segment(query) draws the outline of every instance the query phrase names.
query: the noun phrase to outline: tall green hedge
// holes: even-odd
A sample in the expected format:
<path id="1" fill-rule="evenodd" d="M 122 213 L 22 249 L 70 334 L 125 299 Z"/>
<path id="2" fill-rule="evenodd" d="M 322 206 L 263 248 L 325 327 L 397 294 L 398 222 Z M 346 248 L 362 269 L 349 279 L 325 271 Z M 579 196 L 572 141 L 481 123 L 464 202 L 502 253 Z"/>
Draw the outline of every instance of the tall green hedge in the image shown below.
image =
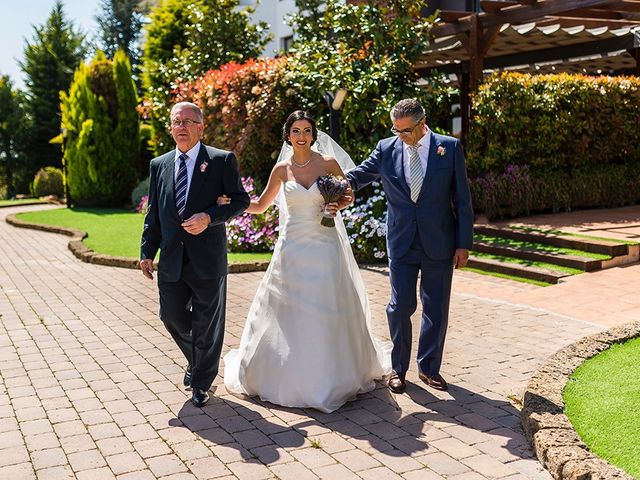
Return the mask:
<path id="1" fill-rule="evenodd" d="M 525 74 L 503 73 L 491 77 L 482 85 L 473 100 L 473 117 L 467 147 L 469 167 L 472 174 L 488 171 L 502 172 L 510 165 L 529 165 L 534 168 L 571 168 L 608 163 L 626 163 L 640 161 L 640 79 L 636 77 L 592 77 L 565 74 L 536 76 Z"/>
<path id="2" fill-rule="evenodd" d="M 66 166 L 66 179 L 71 199 L 74 204 L 88 206 L 122 206 L 128 203 L 131 191 L 138 180 L 140 150 L 139 123 L 136 92 L 128 60 L 123 52 L 118 51 L 111 62 L 100 51 L 89 65 L 83 63 L 76 71 L 68 94 L 63 92 L 61 96 L 62 124 L 64 131 L 64 154 L 63 161 Z"/>
<path id="3" fill-rule="evenodd" d="M 473 99 L 473 118 L 466 148 L 474 210 L 491 218 L 503 218 L 548 211 L 567 211 L 580 208 L 616 207 L 640 202 L 640 79 L 636 77 L 592 77 L 565 74 L 536 76 L 513 73 L 502 73 L 490 77 L 481 87 Z"/>

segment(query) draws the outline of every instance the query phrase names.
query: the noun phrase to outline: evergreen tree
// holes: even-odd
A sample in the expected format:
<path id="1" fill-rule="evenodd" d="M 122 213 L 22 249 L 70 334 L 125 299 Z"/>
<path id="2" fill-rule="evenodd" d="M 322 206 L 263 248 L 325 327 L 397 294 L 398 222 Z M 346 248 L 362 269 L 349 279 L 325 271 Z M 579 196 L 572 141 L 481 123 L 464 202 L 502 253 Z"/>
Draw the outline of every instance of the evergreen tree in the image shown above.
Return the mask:
<path id="1" fill-rule="evenodd" d="M 95 17 L 98 24 L 98 47 L 106 54 L 107 58 L 112 59 L 117 50 L 123 50 L 129 59 L 134 76 L 138 76 L 141 53 L 139 42 L 144 22 L 144 17 L 147 12 L 146 2 L 139 0 L 101 0 L 100 5 L 101 13 Z"/>
<path id="2" fill-rule="evenodd" d="M 25 167 L 24 156 L 22 150 L 24 146 L 25 119 L 24 112 L 24 98 L 21 92 L 14 89 L 8 76 L 1 76 L 0 81 L 0 186 L 6 187 L 6 194 L 9 198 L 14 196 L 17 192 L 26 192 L 31 176 Z"/>
<path id="3" fill-rule="evenodd" d="M 68 94 L 63 92 L 61 96 L 62 120 L 64 131 L 64 161 L 66 168 L 66 180 L 72 202 L 76 205 L 97 206 L 123 206 L 128 202 L 130 194 L 138 179 L 137 175 L 140 150 L 139 120 L 136 108 L 138 102 L 129 62 L 124 51 L 117 51 L 112 62 L 100 51 L 89 65 L 82 63 L 76 72 Z"/>
<path id="4" fill-rule="evenodd" d="M 171 142 L 166 127 L 170 107 L 169 103 L 172 90 L 181 82 L 193 80 L 208 71 L 231 61 L 241 62 L 260 55 L 269 39 L 266 23 L 262 22 L 257 25 L 250 24 L 249 20 L 254 8 L 240 6 L 240 0 L 161 0 L 158 6 L 151 10 L 150 22 L 146 27 L 146 37 L 143 56 L 143 72 L 147 103 L 151 110 L 151 120 L 156 131 L 158 152 L 165 150 Z"/>
<path id="5" fill-rule="evenodd" d="M 44 26 L 34 26 L 34 34 L 24 51 L 24 61 L 19 64 L 26 76 L 27 110 L 31 120 L 29 131 L 29 148 L 27 153 L 33 174 L 42 167 L 49 165 L 60 167 L 62 154 L 59 145 L 51 144 L 49 141 L 60 134 L 60 101 L 59 92 L 67 90 L 72 80 L 74 71 L 84 57 L 86 50 L 84 43 L 85 36 L 76 31 L 72 23 L 65 17 L 62 0 L 57 0 Z"/>

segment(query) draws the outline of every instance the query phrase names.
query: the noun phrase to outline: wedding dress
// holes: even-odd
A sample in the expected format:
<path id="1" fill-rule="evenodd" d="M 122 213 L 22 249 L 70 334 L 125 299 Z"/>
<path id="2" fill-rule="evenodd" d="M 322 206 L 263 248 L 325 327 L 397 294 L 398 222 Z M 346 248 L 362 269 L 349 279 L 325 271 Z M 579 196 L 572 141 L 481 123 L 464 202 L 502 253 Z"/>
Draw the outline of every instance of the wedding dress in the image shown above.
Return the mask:
<path id="1" fill-rule="evenodd" d="M 375 389 L 374 381 L 389 373 L 391 344 L 381 342 L 372 336 L 370 312 L 365 288 L 341 219 L 338 215 L 336 228 L 322 226 L 320 222 L 324 202 L 315 182 L 308 188 L 294 181 L 288 181 L 282 184 L 280 209 L 286 212 L 271 262 L 259 286 L 247 317 L 239 348 L 231 351 L 224 358 L 224 379 L 226 389 L 231 393 L 259 396 L 262 400 L 288 407 L 309 407 L 331 413 L 357 395 Z"/>

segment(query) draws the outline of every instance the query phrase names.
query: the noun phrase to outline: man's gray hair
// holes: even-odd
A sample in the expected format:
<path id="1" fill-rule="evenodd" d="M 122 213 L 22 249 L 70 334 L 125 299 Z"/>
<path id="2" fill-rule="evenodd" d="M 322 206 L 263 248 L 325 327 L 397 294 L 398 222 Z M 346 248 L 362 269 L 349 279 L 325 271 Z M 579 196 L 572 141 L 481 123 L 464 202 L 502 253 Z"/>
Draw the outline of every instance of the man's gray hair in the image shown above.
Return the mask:
<path id="1" fill-rule="evenodd" d="M 391 110 L 390 114 L 392 120 L 397 120 L 397 119 L 410 117 L 415 123 L 425 117 L 425 111 L 421 104 L 415 98 L 410 98 L 408 99 L 404 99 L 395 104 Z"/>
<path id="2" fill-rule="evenodd" d="M 178 109 L 182 109 L 184 108 L 192 110 L 195 113 L 197 122 L 203 122 L 203 117 L 202 110 L 195 104 L 190 102 L 181 102 L 174 104 L 169 115 L 173 116 L 174 111 Z"/>

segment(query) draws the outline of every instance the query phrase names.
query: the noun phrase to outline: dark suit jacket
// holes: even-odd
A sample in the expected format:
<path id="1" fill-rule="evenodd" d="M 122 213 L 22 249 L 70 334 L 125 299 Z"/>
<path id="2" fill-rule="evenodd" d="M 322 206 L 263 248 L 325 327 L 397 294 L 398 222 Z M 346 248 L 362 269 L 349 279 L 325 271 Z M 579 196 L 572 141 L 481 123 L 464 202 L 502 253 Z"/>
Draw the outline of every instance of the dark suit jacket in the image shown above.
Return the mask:
<path id="1" fill-rule="evenodd" d="M 427 169 L 420 194 L 416 203 L 411 200 L 409 187 L 406 181 L 403 164 L 403 143 L 397 136 L 381 140 L 368 159 L 347 174 L 354 190 L 360 189 L 373 181 L 381 179 L 387 200 L 388 211 L 387 220 L 387 247 L 390 258 L 399 258 L 407 252 L 418 230 L 424 251 L 429 258 L 436 260 L 452 259 L 455 248 L 472 249 L 473 213 L 464 157 L 460 141 L 454 138 L 437 134 L 430 131 L 430 143 Z M 437 155 L 438 146 L 445 148 L 444 155 Z"/>
<path id="2" fill-rule="evenodd" d="M 227 275 L 227 244 L 225 222 L 243 211 L 248 207 L 250 200 L 242 185 L 238 171 L 236 158 L 233 153 L 202 144 L 197 158 L 189 190 L 184 218 L 188 218 L 195 213 L 202 212 L 208 213 L 212 222 L 205 231 L 198 235 L 190 235 L 181 226 L 182 221 L 178 215 L 175 200 L 175 150 L 153 159 L 150 164 L 150 178 L 148 211 L 145 218 L 141 244 L 141 259 L 153 259 L 160 249 L 158 279 L 164 281 L 177 281 L 181 276 L 184 252 L 186 252 L 198 277 L 204 280 Z M 215 202 L 223 193 L 231 198 L 230 204 L 219 206 Z M 201 167 L 206 162 L 206 168 Z"/>

